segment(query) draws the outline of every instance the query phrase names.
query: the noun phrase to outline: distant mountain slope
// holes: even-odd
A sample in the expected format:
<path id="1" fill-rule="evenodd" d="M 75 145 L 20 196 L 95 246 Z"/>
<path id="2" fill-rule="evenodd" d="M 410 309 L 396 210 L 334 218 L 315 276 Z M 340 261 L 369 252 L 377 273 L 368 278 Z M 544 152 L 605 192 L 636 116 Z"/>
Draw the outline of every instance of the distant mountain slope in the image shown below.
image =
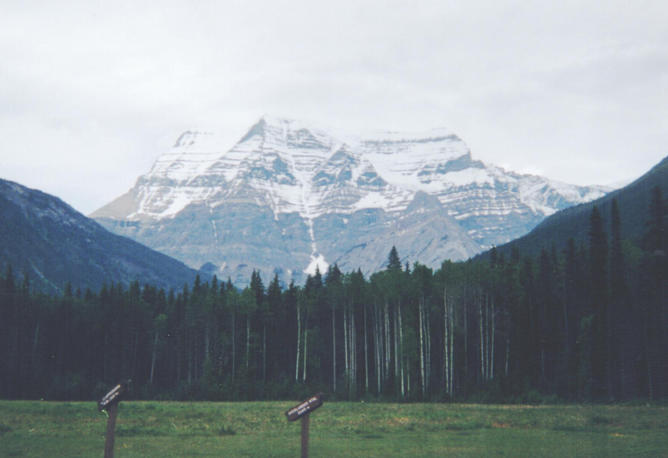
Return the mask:
<path id="1" fill-rule="evenodd" d="M 284 281 L 302 281 L 306 274 L 334 263 L 345 269 L 361 269 L 366 274 L 382 269 L 391 246 L 396 245 L 403 262 L 419 262 L 436 268 L 444 259 L 463 260 L 489 247 L 506 242 L 524 234 L 557 210 L 603 196 L 606 190 L 599 187 L 573 186 L 536 176 L 515 173 L 473 159 L 468 147 L 459 137 L 443 128 L 417 133 L 390 132 L 342 138 L 301 122 L 264 116 L 231 148 L 215 134 L 188 131 L 180 135 L 174 146 L 159 157 L 149 172 L 139 178 L 133 189 L 90 215 L 110 230 L 136 240 L 198 268 L 205 264 L 220 276 L 247 281 L 252 269 L 259 269 L 266 280 L 278 272 Z"/>
<path id="2" fill-rule="evenodd" d="M 607 224 L 604 229 L 609 233 L 609 225 L 612 199 L 617 199 L 621 218 L 621 230 L 623 238 L 638 241 L 646 231 L 646 223 L 649 217 L 649 207 L 651 191 L 655 186 L 659 186 L 664 196 L 668 196 L 668 157 L 666 157 L 643 176 L 621 189 L 616 190 L 601 198 L 594 201 L 565 209 L 547 218 L 528 234 L 507 244 L 497 247 L 498 253 L 510 254 L 513 248 L 517 248 L 524 255 L 536 255 L 544 248 L 549 250 L 553 244 L 559 250 L 565 247 L 570 237 L 577 242 L 587 243 L 591 212 L 594 206 L 598 207 L 604 220 Z"/>
<path id="3" fill-rule="evenodd" d="M 30 189 L 13 182 L 0 179 L 0 269 L 10 264 L 19 279 L 25 271 L 34 286 L 43 291 L 59 292 L 68 280 L 75 287 L 97 289 L 104 283 L 119 282 L 126 285 L 135 280 L 163 287 L 178 287 L 193 280 L 196 273 L 180 262 L 129 239 L 110 233 L 94 221 L 84 216 L 57 198 L 36 190 Z"/>

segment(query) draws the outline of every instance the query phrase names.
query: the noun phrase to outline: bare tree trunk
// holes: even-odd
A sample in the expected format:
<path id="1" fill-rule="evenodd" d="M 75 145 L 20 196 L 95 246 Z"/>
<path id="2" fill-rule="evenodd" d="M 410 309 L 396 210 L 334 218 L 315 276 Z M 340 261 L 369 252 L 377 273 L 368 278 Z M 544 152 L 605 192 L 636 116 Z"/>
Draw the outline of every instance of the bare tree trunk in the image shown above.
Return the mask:
<path id="1" fill-rule="evenodd" d="M 301 337 L 301 316 L 299 306 L 296 307 L 297 323 L 298 328 L 297 333 L 297 345 L 296 354 L 295 375 L 295 382 L 299 381 L 299 365 L 300 359 Z"/>
<path id="2" fill-rule="evenodd" d="M 613 352 L 613 332 L 614 314 L 615 310 L 614 305 L 614 301 L 609 301 L 605 315 L 606 337 L 606 352 L 607 350 L 606 367 L 607 391 L 608 400 L 612 401 L 616 398 L 614 378 L 616 373 L 617 352 Z"/>
<path id="3" fill-rule="evenodd" d="M 510 336 L 508 331 L 506 334 L 505 364 L 504 373 L 506 378 L 508 377 L 509 373 L 509 366 L 510 346 Z"/>
<path id="4" fill-rule="evenodd" d="M 102 362 L 103 374 L 103 380 L 107 380 L 108 366 L 108 362 L 109 358 L 105 357 Z M 176 370 L 177 382 L 180 382 L 180 359 L 178 356 L 178 344 L 177 347 L 177 353 Z M 104 334 L 104 350 L 108 349 L 108 335 L 106 331 Z"/>
<path id="5" fill-rule="evenodd" d="M 158 336 L 158 332 L 159 331 L 155 330 L 154 335 L 153 347 L 152 352 L 151 365 L 149 381 L 149 384 L 153 385 L 156 360 L 157 356 Z"/>
<path id="6" fill-rule="evenodd" d="M 233 308 L 232 315 L 232 379 L 235 380 L 236 362 L 236 312 Z"/>
<path id="7" fill-rule="evenodd" d="M 32 349 L 31 360 L 31 365 L 33 376 L 35 375 L 35 369 L 37 365 L 37 353 L 39 337 L 40 326 L 40 322 L 37 322 L 34 333 Z"/>
<path id="8" fill-rule="evenodd" d="M 407 371 L 406 390 L 407 394 L 410 396 L 411 390 L 411 370 Z M 410 360 L 409 361 L 410 363 Z"/>
<path id="9" fill-rule="evenodd" d="M 348 334 L 350 337 L 350 358 L 351 364 L 350 375 L 351 373 L 350 382 L 350 386 L 351 392 L 355 397 L 357 394 L 357 334 L 355 331 L 355 312 L 352 308 L 350 311 L 350 331 Z"/>
<path id="10" fill-rule="evenodd" d="M 464 353 L 465 357 L 464 371 L 465 378 L 468 379 L 469 360 L 468 343 L 468 297 L 464 301 L 464 311 L 463 309 L 464 317 Z"/>
<path id="11" fill-rule="evenodd" d="M 186 361 L 187 379 L 189 385 L 192 381 L 192 356 L 191 347 L 192 345 L 190 333 L 186 324 L 185 335 L 185 343 L 184 348 Z"/>
<path id="12" fill-rule="evenodd" d="M 404 357 L 403 340 L 402 317 L 401 308 L 401 304 L 399 303 L 397 314 L 399 333 L 399 343 L 401 362 L 400 371 L 401 397 L 405 399 L 404 367 L 405 365 Z"/>
<path id="13" fill-rule="evenodd" d="M 267 353 L 266 346 L 266 323 L 264 323 L 263 326 L 263 383 L 266 383 L 266 366 L 267 368 L 266 361 L 266 357 Z"/>
<path id="14" fill-rule="evenodd" d="M 354 332 L 353 319 L 354 315 L 352 309 L 352 303 L 351 307 L 348 312 L 348 342 L 349 362 L 348 385 L 349 396 L 353 396 L 353 383 L 355 375 L 354 347 Z"/>
<path id="15" fill-rule="evenodd" d="M 306 382 L 307 378 L 307 357 L 308 335 L 308 314 L 305 319 L 304 328 L 304 347 L 303 370 L 303 381 Z"/>
<path id="16" fill-rule="evenodd" d="M 347 317 L 348 313 L 346 308 L 343 315 L 344 339 L 344 356 L 345 372 L 346 388 L 349 394 L 349 385 L 350 367 L 349 348 L 348 323 L 348 319 Z"/>
<path id="17" fill-rule="evenodd" d="M 570 359 L 570 338 L 569 331 L 568 308 L 568 303 L 566 299 L 563 302 L 563 313 L 564 327 L 565 349 L 565 360 L 566 368 L 568 368 L 568 362 Z"/>
<path id="18" fill-rule="evenodd" d="M 545 355 L 546 351 L 545 347 L 546 343 L 546 334 L 545 329 L 547 329 L 546 322 L 541 331 L 540 346 L 540 360 L 541 382 L 541 386 L 544 388 L 547 384 L 546 373 Z M 545 321 L 547 316 L 546 305 L 543 301 L 542 308 L 542 320 Z"/>
<path id="19" fill-rule="evenodd" d="M 648 321 L 649 317 L 646 317 L 645 323 L 644 342 L 645 352 L 645 356 L 647 372 L 647 378 L 648 396 L 649 400 L 654 400 L 653 372 L 652 367 L 652 359 L 650 353 L 649 342 L 648 333 L 649 335 L 648 326 Z"/>
<path id="20" fill-rule="evenodd" d="M 420 357 L 420 364 L 421 384 L 423 398 L 425 396 L 426 392 L 425 374 L 424 347 L 424 334 L 423 311 L 423 300 L 424 299 L 420 298 L 419 303 L 419 335 Z"/>
<path id="21" fill-rule="evenodd" d="M 364 347 L 365 369 L 365 393 L 368 393 L 369 389 L 368 364 L 368 347 L 367 336 L 368 332 L 367 323 L 367 309 L 365 305 L 363 309 L 364 325 Z"/>
<path id="22" fill-rule="evenodd" d="M 429 309 L 427 305 L 426 299 L 425 298 L 423 309 L 424 317 L 423 322 L 425 329 L 426 361 L 426 374 L 425 387 L 427 392 L 431 391 L 430 390 L 431 370 L 431 335 L 430 326 Z"/>
<path id="23" fill-rule="evenodd" d="M 490 375 L 489 371 L 490 367 L 489 361 L 490 353 L 490 343 L 489 339 L 490 335 L 489 314 L 489 296 L 485 296 L 485 300 L 483 302 L 483 310 L 484 318 L 483 320 L 485 336 L 485 367 L 486 381 L 490 381 Z"/>
<path id="24" fill-rule="evenodd" d="M 205 340 L 204 357 L 204 361 L 206 361 L 209 359 L 210 345 L 210 329 L 208 323 L 205 326 Z"/>
<path id="25" fill-rule="evenodd" d="M 381 360 L 381 343 L 382 339 L 381 337 L 380 314 L 377 304 L 374 304 L 375 326 L 374 326 L 376 330 L 375 335 L 375 344 L 376 366 L 377 389 L 377 393 L 380 394 L 382 390 L 381 378 L 381 371 L 382 367 Z"/>
<path id="26" fill-rule="evenodd" d="M 490 354 L 491 352 L 490 361 L 490 365 L 489 371 L 490 379 L 494 379 L 494 370 L 495 348 L 495 307 L 493 299 L 491 301 L 491 311 L 490 315 L 491 327 L 491 337 Z"/>
<path id="27" fill-rule="evenodd" d="M 490 313 L 490 305 L 491 303 L 490 296 L 487 296 L 485 302 L 485 328 L 486 354 L 486 366 L 487 382 L 493 378 L 493 374 L 491 372 L 491 358 L 493 349 L 492 348 L 493 344 L 491 340 L 492 327 Z"/>
<path id="28" fill-rule="evenodd" d="M 482 300 L 478 297 L 479 320 L 480 342 L 480 352 L 481 374 L 483 382 L 486 381 L 485 364 L 485 348 L 483 320 L 483 315 Z"/>
<path id="29" fill-rule="evenodd" d="M 399 363 L 400 365 L 399 350 L 398 325 L 397 312 L 395 312 L 395 316 L 393 322 L 393 329 L 394 351 L 394 385 L 396 390 L 398 386 L 399 374 Z"/>
<path id="30" fill-rule="evenodd" d="M 450 374 L 449 361 L 449 314 L 447 302 L 447 291 L 444 285 L 443 296 L 443 307 L 444 319 L 443 350 L 443 355 L 444 383 L 446 392 L 449 394 L 449 378 Z"/>
<path id="31" fill-rule="evenodd" d="M 454 396 L 454 325 L 456 316 L 455 315 L 455 311 L 454 304 L 450 304 L 449 306 L 451 313 L 449 314 L 450 318 L 450 339 L 449 348 L 450 346 L 449 357 L 450 362 L 449 365 L 450 370 L 449 383 L 449 393 L 452 399 Z"/>
<path id="32" fill-rule="evenodd" d="M 337 377 L 336 370 L 336 325 L 335 327 L 336 319 L 335 308 L 336 307 L 332 306 L 332 364 L 332 376 L 333 392 L 336 392 L 336 381 Z"/>
<path id="33" fill-rule="evenodd" d="M 251 315 L 247 314 L 246 319 L 246 366 L 247 370 L 249 368 L 250 358 L 250 316 Z"/>
<path id="34" fill-rule="evenodd" d="M 390 373 L 391 353 L 390 327 L 389 322 L 389 315 L 388 304 L 386 300 L 384 308 L 384 330 L 385 342 L 384 346 L 385 352 L 385 361 L 384 374 L 386 379 L 388 378 Z"/>
<path id="35" fill-rule="evenodd" d="M 136 372 L 137 359 L 138 347 L 138 333 L 139 333 L 138 329 L 136 330 L 135 330 L 133 354 L 132 363 L 132 375 L 133 379 Z"/>

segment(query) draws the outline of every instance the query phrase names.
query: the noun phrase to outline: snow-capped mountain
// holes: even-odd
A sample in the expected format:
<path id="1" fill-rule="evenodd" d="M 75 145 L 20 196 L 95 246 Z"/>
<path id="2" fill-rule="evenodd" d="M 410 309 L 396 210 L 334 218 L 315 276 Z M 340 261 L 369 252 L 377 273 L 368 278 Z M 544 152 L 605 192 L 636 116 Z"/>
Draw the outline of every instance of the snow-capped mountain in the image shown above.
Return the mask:
<path id="1" fill-rule="evenodd" d="M 230 149 L 225 148 L 223 139 L 212 133 L 184 131 L 171 149 L 160 156 L 148 173 L 140 177 L 130 191 L 92 214 L 94 218 L 113 231 L 133 238 L 199 269 L 204 264 L 208 270 L 243 284 L 253 269 L 259 269 L 267 280 L 277 271 L 283 279 L 301 281 L 304 275 L 336 262 L 343 271 L 361 268 L 366 274 L 381 269 L 393 244 L 405 262 L 419 262 L 436 268 L 444 259 L 463 260 L 493 245 L 504 243 L 524 234 L 549 215 L 563 208 L 600 197 L 606 192 L 601 187 L 581 187 L 556 182 L 540 177 L 515 173 L 474 160 L 463 140 L 443 128 L 420 133 L 385 133 L 342 138 L 297 121 L 264 116 Z"/>

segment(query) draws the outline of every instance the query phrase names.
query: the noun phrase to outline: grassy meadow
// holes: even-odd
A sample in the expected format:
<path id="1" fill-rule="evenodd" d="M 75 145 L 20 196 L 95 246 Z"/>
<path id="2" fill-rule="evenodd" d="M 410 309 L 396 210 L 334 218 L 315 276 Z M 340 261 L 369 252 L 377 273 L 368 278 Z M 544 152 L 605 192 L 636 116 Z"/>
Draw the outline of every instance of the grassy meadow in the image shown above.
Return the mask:
<path id="1" fill-rule="evenodd" d="M 668 408 L 644 406 L 561 405 L 557 406 L 440 404 L 407 404 L 327 402 L 310 416 L 310 455 L 359 457 L 418 456 L 668 456 Z M 121 403 L 116 429 L 115 457 L 164 456 L 229 456 L 294 457 L 300 454 L 300 421 L 288 422 L 283 413 L 296 402 L 195 403 L 126 401 Z M 90 402 L 0 401 L 0 456 L 28 457 L 33 456 L 102 456 L 107 418 Z"/>

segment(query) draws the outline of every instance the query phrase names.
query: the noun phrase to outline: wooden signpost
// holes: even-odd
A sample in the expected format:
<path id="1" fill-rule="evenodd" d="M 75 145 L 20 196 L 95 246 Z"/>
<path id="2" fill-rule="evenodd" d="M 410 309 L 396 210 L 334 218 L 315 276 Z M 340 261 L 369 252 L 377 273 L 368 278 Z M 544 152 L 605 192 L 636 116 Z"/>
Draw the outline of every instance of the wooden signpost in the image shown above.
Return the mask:
<path id="1" fill-rule="evenodd" d="M 309 414 L 323 404 L 323 393 L 318 393 L 294 407 L 288 410 L 286 414 L 288 421 L 294 421 L 301 418 L 301 454 L 302 458 L 308 458 L 309 424 Z"/>
<path id="2" fill-rule="evenodd" d="M 118 405 L 120 401 L 127 392 L 129 387 L 130 381 L 128 380 L 117 385 L 102 398 L 98 403 L 98 410 L 101 411 L 105 410 L 108 414 L 108 418 L 106 434 L 104 457 L 107 458 L 113 458 L 114 451 L 115 431 L 115 427 L 118 410 Z"/>

